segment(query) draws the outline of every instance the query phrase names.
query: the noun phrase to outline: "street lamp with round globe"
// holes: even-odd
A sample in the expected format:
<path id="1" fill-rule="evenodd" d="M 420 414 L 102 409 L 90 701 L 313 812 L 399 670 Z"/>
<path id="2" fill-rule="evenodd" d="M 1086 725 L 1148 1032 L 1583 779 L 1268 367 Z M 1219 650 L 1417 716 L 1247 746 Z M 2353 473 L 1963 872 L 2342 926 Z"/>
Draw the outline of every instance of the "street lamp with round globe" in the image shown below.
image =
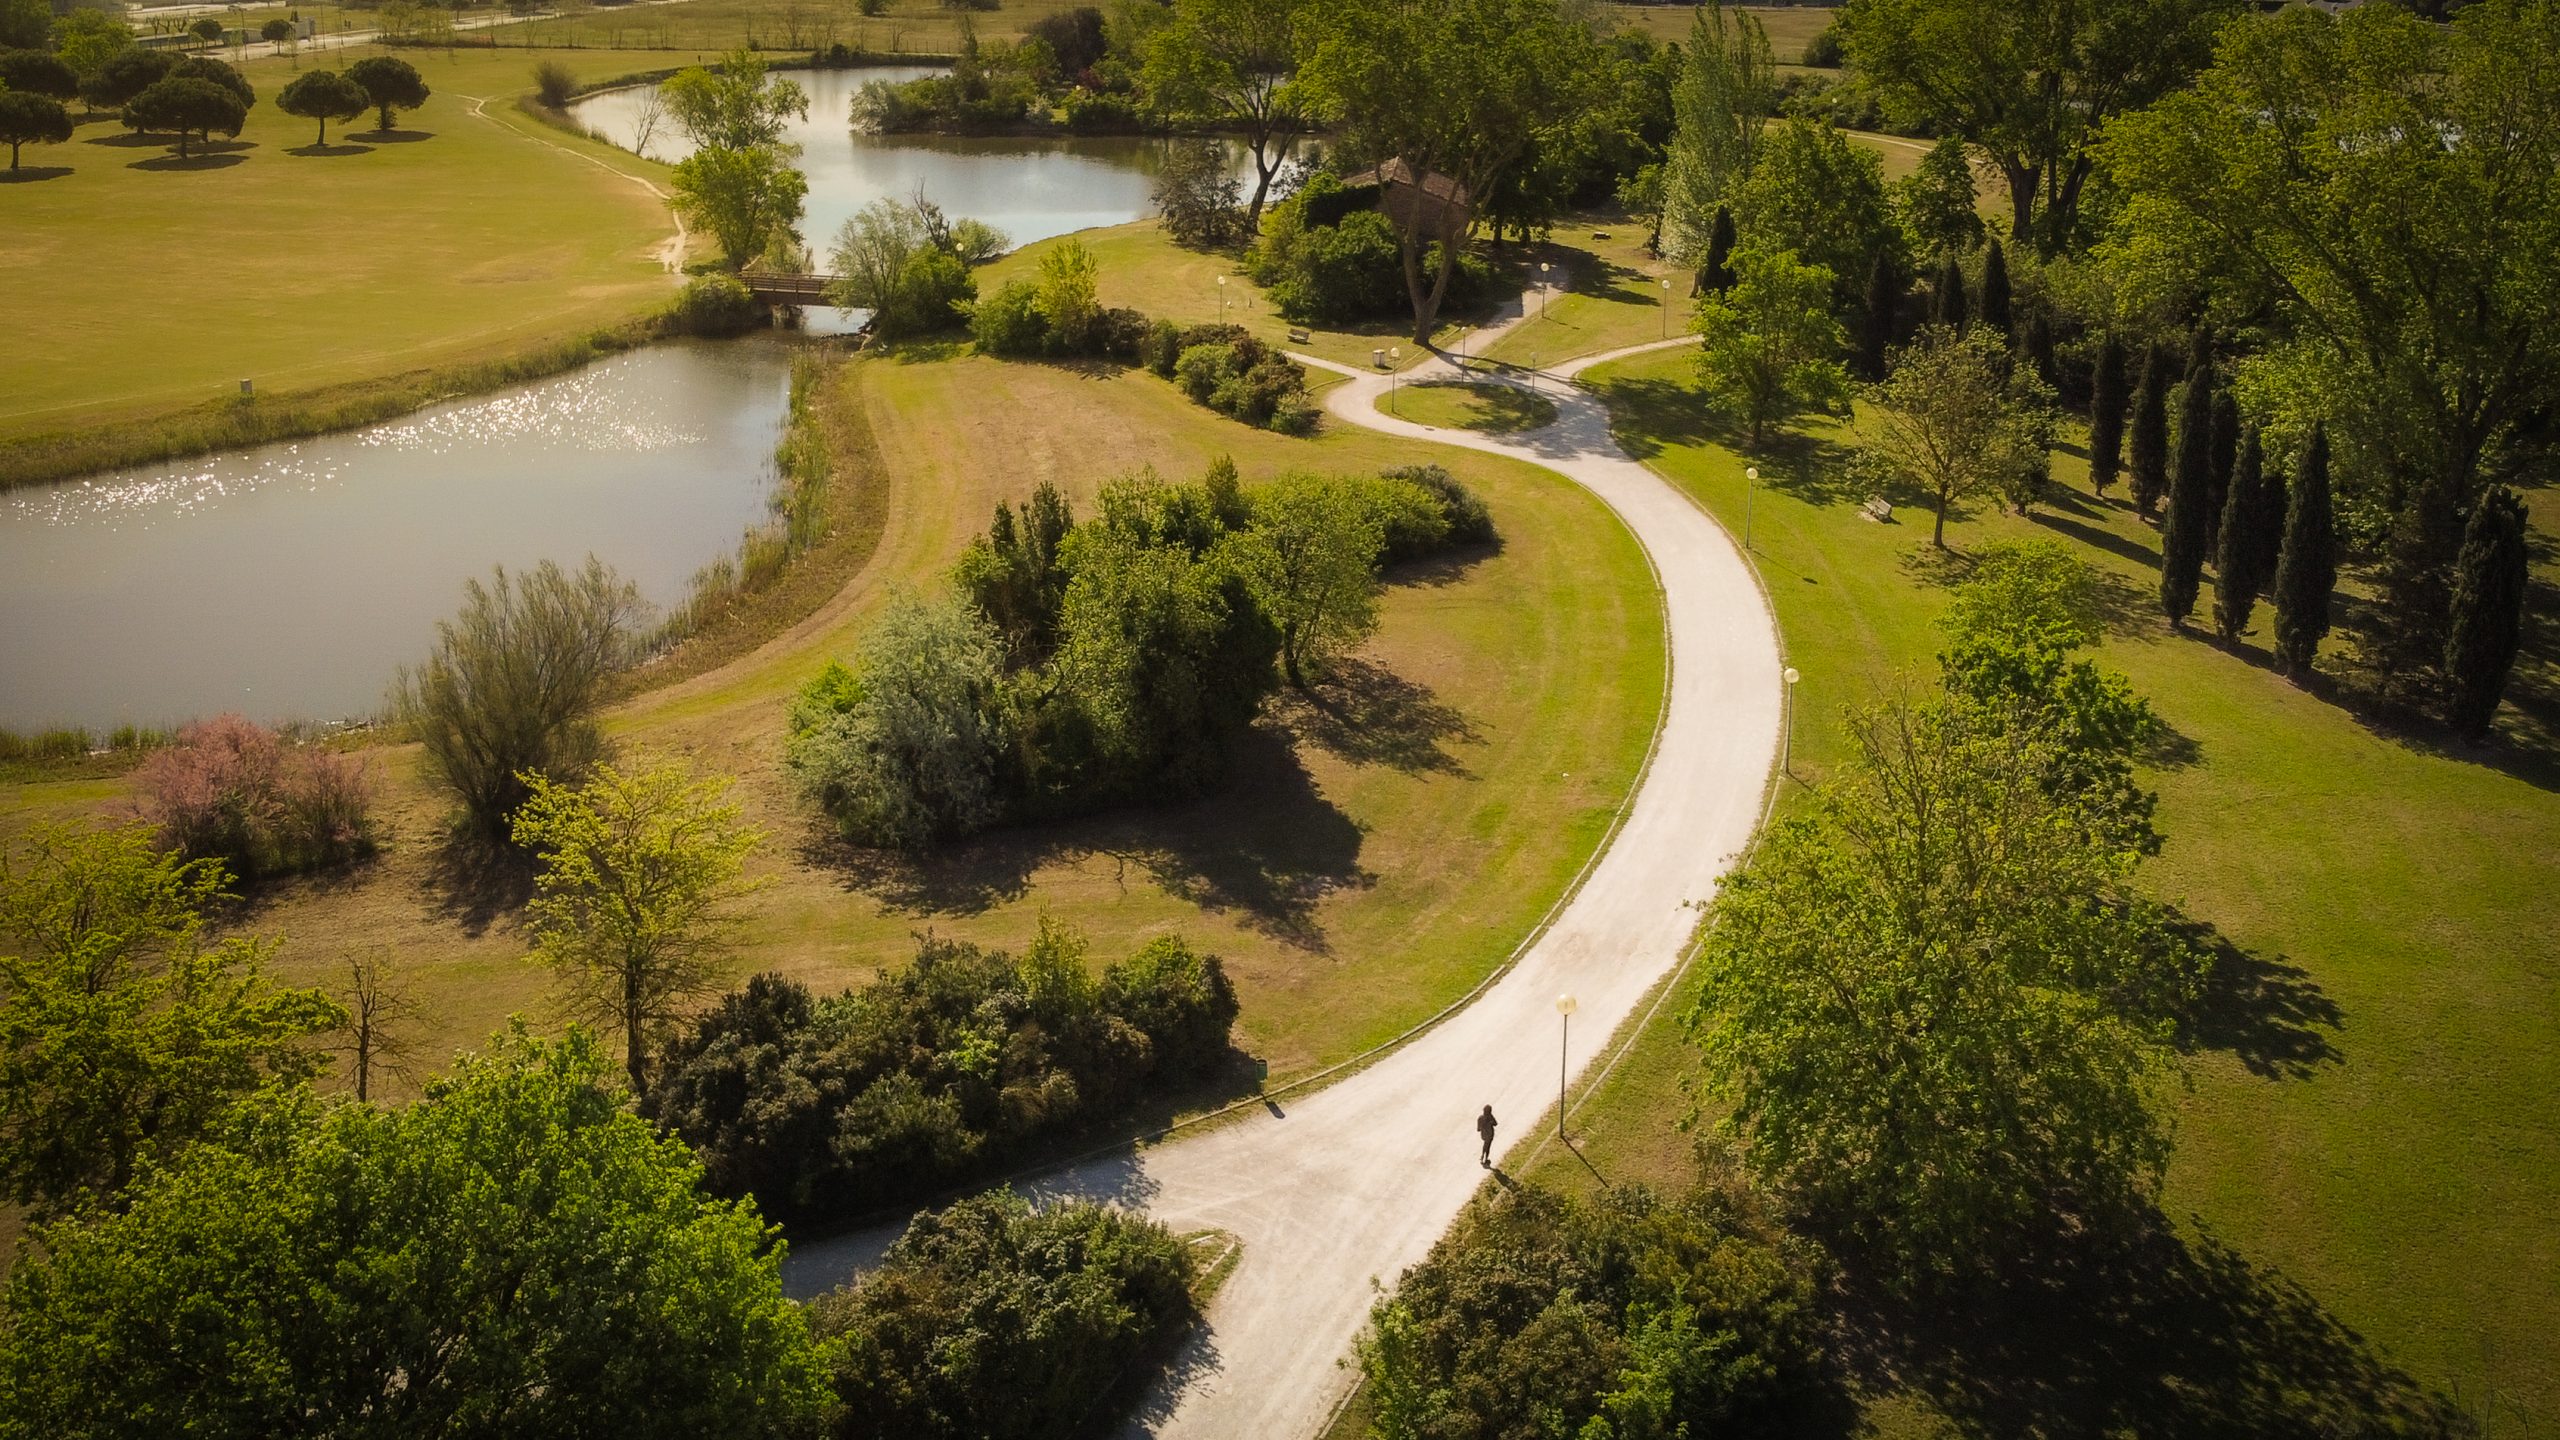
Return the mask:
<path id="1" fill-rule="evenodd" d="M 1565 1118 L 1570 1017 L 1578 1010 L 1578 1001 L 1572 993 L 1566 992 L 1558 996 L 1554 1006 L 1561 1019 L 1559 1067 L 1559 1105 L 1557 1115 L 1557 1133 L 1559 1139 L 1566 1139 Z"/>

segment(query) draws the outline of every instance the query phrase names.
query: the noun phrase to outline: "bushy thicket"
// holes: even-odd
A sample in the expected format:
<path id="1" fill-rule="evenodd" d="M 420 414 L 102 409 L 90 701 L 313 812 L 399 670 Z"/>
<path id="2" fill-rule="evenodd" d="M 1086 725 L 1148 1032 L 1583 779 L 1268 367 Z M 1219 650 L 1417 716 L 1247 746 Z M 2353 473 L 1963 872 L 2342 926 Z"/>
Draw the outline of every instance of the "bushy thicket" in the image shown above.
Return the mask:
<path id="1" fill-rule="evenodd" d="M 768 1212 L 796 1217 L 839 1217 L 924 1195 L 999 1170 L 1037 1145 L 1112 1117 L 1148 1088 L 1196 1081 L 1226 1064 L 1237 1001 L 1218 959 L 1163 937 L 1093 977 L 1082 938 L 1046 922 L 1020 957 L 927 936 L 911 967 L 821 1000 L 796 981 L 765 974 L 727 996 L 666 1047 L 643 1110 L 696 1149 L 715 1194 L 755 1197 Z"/>
<path id="2" fill-rule="evenodd" d="M 732 275 L 714 274 L 695 277 L 680 290 L 668 313 L 667 322 L 670 327 L 686 335 L 719 338 L 732 337 L 763 325 L 767 314 L 745 282 Z"/>
<path id="3" fill-rule="evenodd" d="M 834 1382 L 840 1407 L 831 1433 L 840 1440 L 1036 1440 L 1104 1433 L 1146 1381 L 1149 1361 L 1163 1359 L 1197 1316 L 1190 1291 L 1196 1265 L 1187 1246 L 1166 1228 L 1141 1216 L 1082 1201 L 1035 1211 L 1011 1192 L 997 1192 L 917 1217 L 874 1272 L 814 1302 L 810 1318 L 822 1339 L 837 1342 Z"/>
<path id="4" fill-rule="evenodd" d="M 1137 362 L 1179 386 L 1191 399 L 1247 424 L 1297 435 L 1312 433 L 1320 411 L 1306 390 L 1304 368 L 1239 326 L 1210 324 L 1184 328 L 1159 320 L 1142 333 Z"/>
<path id="5" fill-rule="evenodd" d="M 284 743 L 276 732 L 232 713 L 184 726 L 173 745 L 153 753 L 135 772 L 138 807 L 144 819 L 157 826 L 161 844 L 191 860 L 216 859 L 233 875 L 250 878 L 329 866 L 368 852 L 373 844 L 370 814 L 375 789 L 370 767 L 360 758 Z"/>
<path id="6" fill-rule="evenodd" d="M 1195 796 L 1220 778 L 1228 751 L 1274 688 L 1285 614 L 1282 559 L 1260 534 L 1231 464 L 1220 464 L 1198 485 L 1168 485 L 1145 473 L 1106 486 L 1099 515 L 1079 525 L 1056 490 L 1044 486 L 1021 511 L 999 505 L 989 532 L 963 554 L 952 591 L 900 601 L 864 639 L 849 663 L 832 664 L 802 689 L 790 714 L 785 763 L 852 841 L 908 850 L 1005 822 L 1060 817 L 1123 802 Z M 1362 585 L 1374 586 L 1377 565 L 1491 538 L 1483 503 L 1445 472 L 1428 466 L 1391 477 L 1296 481 L 1346 488 L 1351 502 L 1376 512 L 1376 535 L 1358 560 Z"/>
<path id="7" fill-rule="evenodd" d="M 1380 1440 L 1472 1440 L 1549 1435 L 1591 1440 L 1790 1432 L 1790 1407 L 1807 1396 L 1818 1359 L 1815 1255 L 1783 1234 L 1738 1179 L 1719 1173 L 1672 1197 L 1629 1186 L 1584 1201 L 1533 1186 L 1478 1201 L 1376 1309 L 1359 1353 Z"/>
<path id="8" fill-rule="evenodd" d="M 1247 255 L 1247 270 L 1284 317 L 1301 322 L 1347 323 L 1408 316 L 1410 308 L 1396 226 L 1382 212 L 1345 205 L 1350 193 L 1332 175 L 1320 173 L 1265 217 L 1262 237 Z M 1463 251 L 1450 279 L 1444 306 L 1462 310 L 1493 296 L 1500 279 L 1483 257 Z M 1437 273 L 1439 245 L 1428 246 L 1423 263 L 1424 274 Z"/>

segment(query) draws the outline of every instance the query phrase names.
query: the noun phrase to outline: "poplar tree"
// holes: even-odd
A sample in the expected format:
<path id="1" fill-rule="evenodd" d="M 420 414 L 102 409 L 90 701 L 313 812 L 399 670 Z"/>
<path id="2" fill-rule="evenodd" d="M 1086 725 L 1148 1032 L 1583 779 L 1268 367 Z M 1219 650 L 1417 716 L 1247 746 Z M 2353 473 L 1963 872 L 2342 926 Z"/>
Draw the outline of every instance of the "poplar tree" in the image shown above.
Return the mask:
<path id="1" fill-rule="evenodd" d="M 1887 352 L 1895 338 L 1896 322 L 1902 298 L 1902 281 L 1889 251 L 1880 249 L 1874 258 L 1867 284 L 1864 321 L 1860 336 L 1859 356 L 1861 377 L 1871 382 L 1881 380 L 1885 376 Z"/>
<path id="2" fill-rule="evenodd" d="M 1983 274 L 1980 314 L 1983 323 L 2005 339 L 2013 335 L 2012 290 L 2003 244 L 1995 237 L 1987 248 Z"/>
<path id="3" fill-rule="evenodd" d="M 1704 263 L 1700 273 L 1699 288 L 1707 292 L 1721 294 L 1732 286 L 1735 278 L 1729 262 L 1736 240 L 1735 224 L 1729 207 L 1719 205 L 1714 216 Z"/>
<path id="4" fill-rule="evenodd" d="M 2262 579 L 2258 566 L 2262 550 L 2256 531 L 2263 509 L 2264 468 L 2261 438 L 2253 425 L 2241 442 L 2221 512 L 2216 544 L 2217 560 L 2215 618 L 2218 633 L 2227 642 L 2235 642 L 2246 631 Z"/>
<path id="5" fill-rule="evenodd" d="M 2127 398 L 2124 348 L 2120 339 L 2110 331 L 2102 340 L 2094 368 L 2089 431 L 2092 490 L 2101 495 L 2116 482 L 2121 470 Z"/>
<path id="6" fill-rule="evenodd" d="M 1934 323 L 1959 331 L 1965 326 L 1968 316 L 1968 308 L 1963 269 L 1959 259 L 1951 254 L 1945 259 L 1934 290 L 1931 317 Z"/>
<path id="7" fill-rule="evenodd" d="M 2214 412 L 2214 388 L 2209 347 L 2201 333 L 2194 339 L 2182 410 L 2177 465 L 2172 479 L 2168 513 L 2163 525 L 2160 600 L 2174 627 L 2181 628 L 2192 610 L 2215 517 L 2211 507 Z"/>
<path id="8" fill-rule="evenodd" d="M 2475 740 L 2486 735 L 2519 648 L 2523 602 L 2528 579 L 2524 509 L 2514 493 L 2501 485 L 2484 495 L 2468 522 L 2455 568 L 2444 666 L 2448 683 L 2446 718 L 2459 734 Z"/>
<path id="9" fill-rule="evenodd" d="M 2306 676 L 2312 671 L 2319 644 L 2330 627 L 2330 596 L 2336 579 L 2329 471 L 2329 447 L 2324 426 L 2316 428 L 2298 474 L 2291 483 L 2284 538 L 2274 586 L 2276 655 L 2280 668 L 2289 675 Z"/>
<path id="10" fill-rule="evenodd" d="M 2155 512 L 2168 484 L 2167 390 L 2172 359 L 2164 348 L 2155 345 L 2148 351 L 2132 411 L 2130 438 L 2131 488 L 2136 511 L 2147 517 Z"/>

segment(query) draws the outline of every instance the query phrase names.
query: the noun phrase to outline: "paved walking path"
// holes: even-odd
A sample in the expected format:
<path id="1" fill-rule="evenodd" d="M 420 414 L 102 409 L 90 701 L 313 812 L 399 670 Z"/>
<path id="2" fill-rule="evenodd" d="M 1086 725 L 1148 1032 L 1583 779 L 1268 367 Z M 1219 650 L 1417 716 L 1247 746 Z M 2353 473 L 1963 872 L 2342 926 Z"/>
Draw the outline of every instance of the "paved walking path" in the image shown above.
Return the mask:
<path id="1" fill-rule="evenodd" d="M 1552 1126 L 1561 1062 L 1580 1072 L 1680 958 L 1706 900 L 1757 824 L 1779 739 L 1782 661 L 1773 619 L 1752 574 L 1727 534 L 1687 497 L 1616 447 L 1602 405 L 1569 382 L 1574 373 L 1645 346 L 1561 365 L 1534 380 L 1560 411 L 1556 423 L 1504 438 L 1414 425 L 1374 410 L 1388 377 L 1307 360 L 1351 377 L 1327 393 L 1327 407 L 1345 423 L 1531 460 L 1585 486 L 1617 512 L 1645 547 L 1660 579 L 1672 665 L 1668 699 L 1650 764 L 1618 830 L 1570 900 L 1506 975 L 1463 1009 L 1353 1077 L 1221 1127 L 1078 1166 L 1021 1187 L 1036 1197 L 1092 1197 L 1141 1208 L 1179 1230 L 1215 1227 L 1241 1238 L 1241 1263 L 1212 1304 L 1205 1333 L 1131 1427 L 1134 1434 L 1214 1440 L 1309 1440 L 1354 1380 L 1344 1361 L 1380 1284 L 1423 1256 L 1482 1183 L 1473 1118 L 1488 1101 L 1503 1122 L 1496 1155 L 1516 1153 Z M 811 1245 L 792 1254 L 785 1280 L 801 1295 L 839 1283 L 892 1238 L 885 1232 Z M 1560 1055 L 1557 996 L 1577 997 L 1570 1056 Z M 1400 378 L 1449 378 L 1455 369 L 1438 357 Z"/>

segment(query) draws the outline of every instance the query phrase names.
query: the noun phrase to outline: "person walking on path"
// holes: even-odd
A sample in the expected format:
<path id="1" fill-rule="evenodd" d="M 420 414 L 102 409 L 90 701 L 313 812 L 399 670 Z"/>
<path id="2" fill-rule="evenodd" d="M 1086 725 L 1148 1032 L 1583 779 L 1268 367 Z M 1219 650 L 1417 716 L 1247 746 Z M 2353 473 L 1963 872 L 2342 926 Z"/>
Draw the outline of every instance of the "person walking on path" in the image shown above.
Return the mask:
<path id="1" fill-rule="evenodd" d="M 1497 1121 L 1490 1103 L 1486 1104 L 1475 1123 L 1481 1140 L 1480 1166 L 1490 1169 L 1490 1152 L 1497 1128 Z"/>

